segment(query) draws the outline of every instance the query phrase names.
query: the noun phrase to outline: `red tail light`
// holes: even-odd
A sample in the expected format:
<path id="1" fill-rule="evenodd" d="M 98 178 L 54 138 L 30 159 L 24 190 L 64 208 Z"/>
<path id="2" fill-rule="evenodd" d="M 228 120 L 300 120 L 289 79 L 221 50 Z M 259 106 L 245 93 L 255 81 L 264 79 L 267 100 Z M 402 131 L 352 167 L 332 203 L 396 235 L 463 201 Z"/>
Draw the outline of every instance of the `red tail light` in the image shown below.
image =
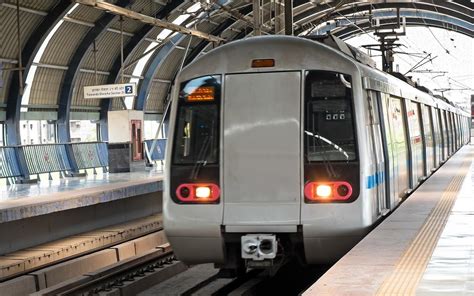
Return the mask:
<path id="1" fill-rule="evenodd" d="M 218 201 L 220 196 L 220 191 L 219 187 L 215 184 L 209 183 L 193 183 L 189 184 L 182 184 L 178 187 L 176 191 L 176 195 L 181 202 L 188 203 L 212 203 Z"/>
<path id="2" fill-rule="evenodd" d="M 307 200 L 314 201 L 342 201 L 347 200 L 351 197 L 352 193 L 352 186 L 348 182 L 342 181 L 336 181 L 332 182 L 311 182 L 307 184 L 304 189 L 305 196 Z"/>

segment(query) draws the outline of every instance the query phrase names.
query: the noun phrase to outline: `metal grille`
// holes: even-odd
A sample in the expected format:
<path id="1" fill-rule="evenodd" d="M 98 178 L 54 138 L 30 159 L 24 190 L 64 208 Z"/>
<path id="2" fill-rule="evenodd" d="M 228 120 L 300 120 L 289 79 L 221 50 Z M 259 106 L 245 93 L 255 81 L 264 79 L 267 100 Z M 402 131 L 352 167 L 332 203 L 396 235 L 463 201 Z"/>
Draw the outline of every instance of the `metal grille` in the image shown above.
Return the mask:
<path id="1" fill-rule="evenodd" d="M 75 143 L 71 144 L 76 162 L 79 169 L 83 169 L 99 167 L 104 167 L 108 166 L 108 157 L 107 144 L 103 142 L 91 142 L 87 143 Z"/>
<path id="2" fill-rule="evenodd" d="M 20 147 L 24 153 L 27 164 L 28 169 L 30 174 L 36 174 L 71 170 L 71 168 L 67 157 L 66 150 L 66 144 L 43 144 L 41 145 L 28 145 Z"/>
<path id="3" fill-rule="evenodd" d="M 16 161 L 15 148 L 13 147 L 0 147 L 0 178 L 13 177 L 20 176 L 20 171 Z"/>

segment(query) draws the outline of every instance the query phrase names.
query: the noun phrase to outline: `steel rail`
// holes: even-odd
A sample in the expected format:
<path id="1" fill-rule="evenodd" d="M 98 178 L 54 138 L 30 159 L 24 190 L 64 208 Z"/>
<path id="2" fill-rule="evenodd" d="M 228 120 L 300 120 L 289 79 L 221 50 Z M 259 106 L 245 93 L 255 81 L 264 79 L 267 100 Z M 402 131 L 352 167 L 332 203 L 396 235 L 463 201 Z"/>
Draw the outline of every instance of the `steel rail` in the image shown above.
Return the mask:
<path id="1" fill-rule="evenodd" d="M 104 291 L 108 291 L 114 288 L 124 287 L 125 283 L 141 279 L 148 272 L 156 271 L 155 269 L 165 270 L 166 267 L 176 262 L 176 259 L 170 245 L 167 243 L 156 248 L 140 256 L 136 256 L 120 261 L 115 264 L 102 269 L 84 274 L 84 276 L 78 277 L 78 281 L 72 281 L 66 282 L 62 285 L 44 292 L 40 295 L 96 295 Z M 183 269 L 178 269 L 179 273 Z"/>

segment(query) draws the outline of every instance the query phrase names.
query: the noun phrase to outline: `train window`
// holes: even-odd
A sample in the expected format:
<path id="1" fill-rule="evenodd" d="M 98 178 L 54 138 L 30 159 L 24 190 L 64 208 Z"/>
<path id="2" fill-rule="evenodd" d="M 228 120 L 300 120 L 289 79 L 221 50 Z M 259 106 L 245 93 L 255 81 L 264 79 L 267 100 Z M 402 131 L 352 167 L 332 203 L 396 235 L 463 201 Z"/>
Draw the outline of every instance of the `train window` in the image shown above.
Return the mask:
<path id="1" fill-rule="evenodd" d="M 306 76 L 305 87 L 305 132 L 305 162 L 328 161 L 348 161 L 356 159 L 356 146 L 354 132 L 354 128 L 352 106 L 351 76 L 338 73 L 322 71 L 309 71 Z"/>
<path id="2" fill-rule="evenodd" d="M 218 164 L 219 129 L 220 89 L 220 76 L 206 76 L 181 83 L 180 90 L 176 126 L 175 139 L 173 147 L 173 164 Z"/>

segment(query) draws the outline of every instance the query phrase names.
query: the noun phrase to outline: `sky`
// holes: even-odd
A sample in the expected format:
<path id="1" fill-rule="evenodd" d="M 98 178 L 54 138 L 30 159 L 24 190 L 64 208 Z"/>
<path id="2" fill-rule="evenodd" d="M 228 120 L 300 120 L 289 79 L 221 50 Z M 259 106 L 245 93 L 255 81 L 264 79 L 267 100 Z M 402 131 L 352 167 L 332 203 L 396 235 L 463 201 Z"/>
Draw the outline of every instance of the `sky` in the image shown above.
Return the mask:
<path id="1" fill-rule="evenodd" d="M 441 71 L 447 73 L 410 73 L 406 76 L 413 76 L 413 80 L 417 81 L 419 78 L 420 84 L 430 89 L 436 94 L 442 94 L 434 89 L 457 89 L 444 92 L 444 96 L 451 100 L 466 106 L 470 106 L 470 100 L 471 94 L 474 94 L 474 38 L 455 32 L 437 28 L 419 27 L 406 27 L 406 36 L 401 36 L 399 43 L 403 45 L 399 50 L 408 53 L 413 53 L 418 56 L 403 54 L 396 54 L 394 60 L 394 69 L 399 65 L 399 72 L 404 73 L 409 70 L 427 54 L 431 53 L 432 61 L 417 69 L 422 70 Z M 372 33 L 362 33 L 344 41 L 359 48 L 367 53 L 366 49 L 359 46 L 369 44 L 375 44 L 377 39 Z M 381 56 L 376 56 L 372 58 L 377 62 L 378 67 L 381 68 Z M 372 55 L 378 55 L 379 52 L 372 51 Z"/>

